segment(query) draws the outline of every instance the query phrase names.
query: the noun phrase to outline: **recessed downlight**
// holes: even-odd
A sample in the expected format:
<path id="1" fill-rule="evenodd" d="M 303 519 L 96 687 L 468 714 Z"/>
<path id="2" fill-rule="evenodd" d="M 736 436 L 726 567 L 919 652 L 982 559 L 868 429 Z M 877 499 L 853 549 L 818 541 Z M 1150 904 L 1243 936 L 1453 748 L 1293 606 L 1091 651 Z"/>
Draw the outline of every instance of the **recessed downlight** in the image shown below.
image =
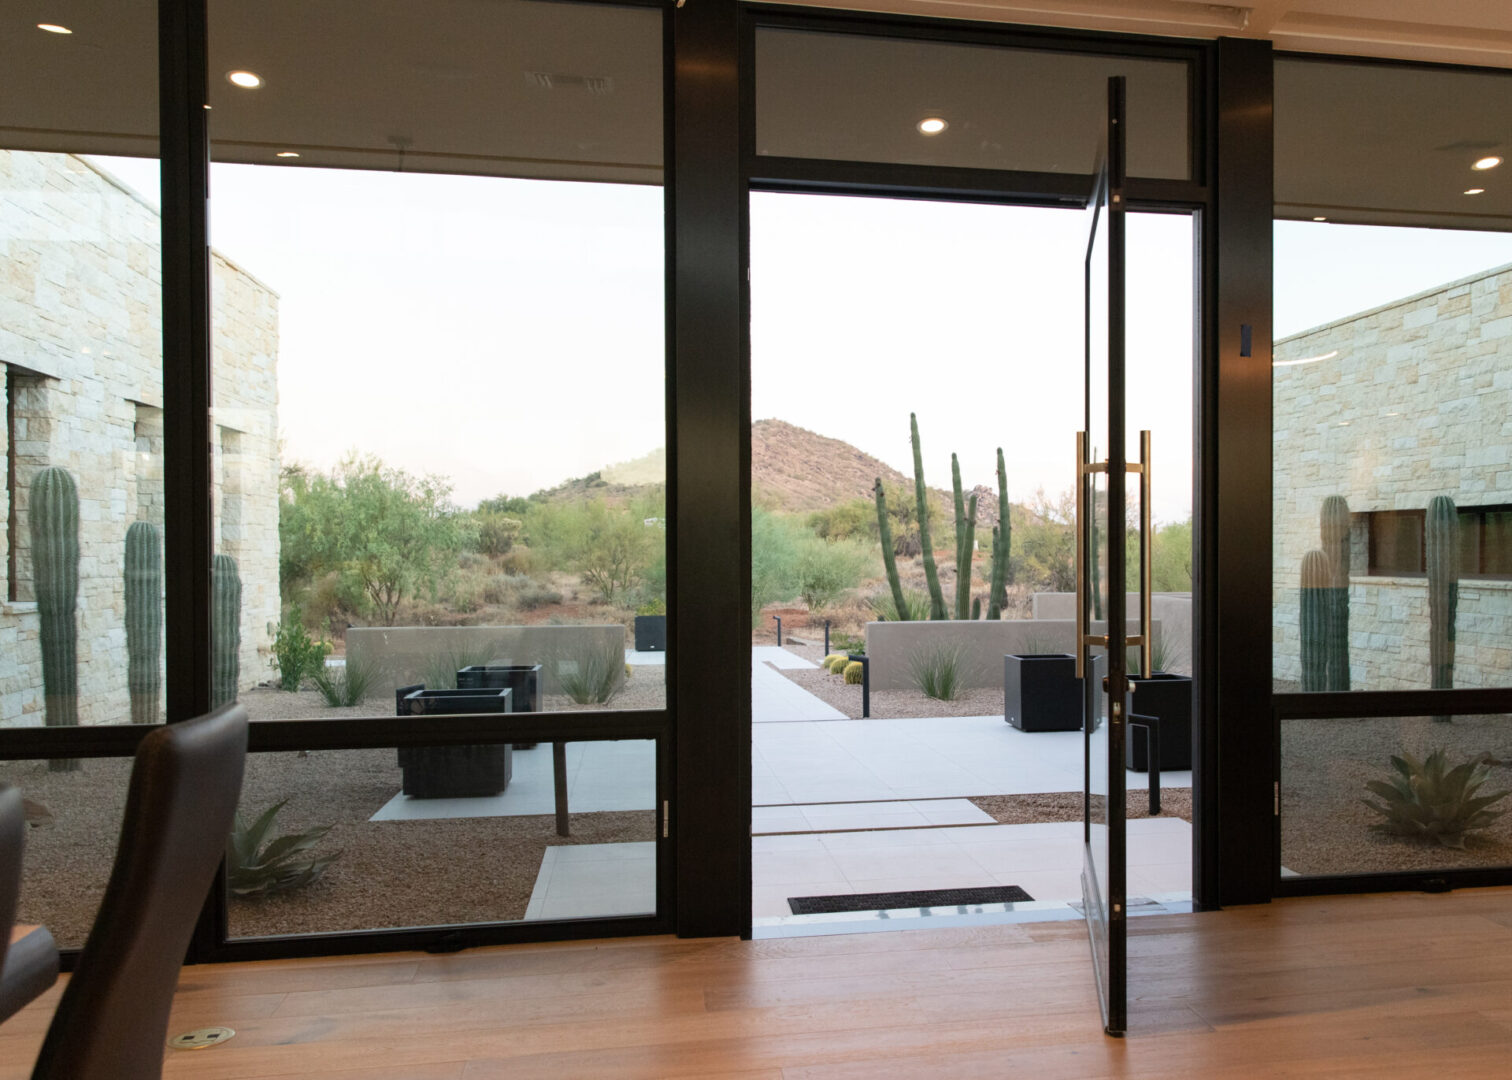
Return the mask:
<path id="1" fill-rule="evenodd" d="M 1325 222 L 1328 220 L 1326 216 L 1315 216 L 1311 219 L 1315 222 Z"/>
<path id="2" fill-rule="evenodd" d="M 945 131 L 949 126 L 947 121 L 938 117 L 929 117 L 920 121 L 917 125 L 917 129 L 924 135 L 936 135 Z"/>
<path id="3" fill-rule="evenodd" d="M 1484 193 L 1485 189 L 1476 187 L 1474 188 L 1467 189 L 1462 193 L 1468 195 L 1478 195 Z"/>
<path id="4" fill-rule="evenodd" d="M 302 155 L 298 152 L 292 151 L 282 151 L 275 154 L 279 158 L 298 158 Z"/>
<path id="5" fill-rule="evenodd" d="M 242 88 L 257 88 L 263 85 L 263 79 L 253 72 L 242 70 L 228 72 L 226 77 L 232 84 Z"/>
<path id="6" fill-rule="evenodd" d="M 1478 171 L 1485 171 L 1499 166 L 1503 160 L 1500 156 L 1490 155 L 1477 160 L 1471 168 Z"/>
<path id="7" fill-rule="evenodd" d="M 74 32 L 68 28 L 58 24 L 44 23 L 38 23 L 37 28 L 46 32 L 63 35 L 70 35 Z"/>

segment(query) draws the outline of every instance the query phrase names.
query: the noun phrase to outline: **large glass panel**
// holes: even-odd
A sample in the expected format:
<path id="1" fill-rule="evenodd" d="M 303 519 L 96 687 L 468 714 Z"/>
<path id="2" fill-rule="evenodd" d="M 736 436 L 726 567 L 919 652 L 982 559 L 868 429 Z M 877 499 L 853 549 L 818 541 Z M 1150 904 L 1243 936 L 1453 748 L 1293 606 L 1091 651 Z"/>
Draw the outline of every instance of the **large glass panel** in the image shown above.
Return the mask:
<path id="1" fill-rule="evenodd" d="M 1276 690 L 1394 690 L 1512 686 L 1512 595 L 1506 515 L 1512 492 L 1512 236 L 1504 231 L 1512 187 L 1506 183 L 1501 117 L 1512 102 L 1512 76 L 1288 60 L 1277 65 L 1277 218 L 1275 240 L 1273 673 Z"/>
<path id="2" fill-rule="evenodd" d="M 6 580 L 0 600 L 0 727 L 157 723 L 162 720 L 163 375 L 155 3 L 72 3 L 64 9 L 24 0 L 7 6 L 7 30 L 0 37 L 0 354 L 5 404 L 3 521 L 0 525 Z"/>
<path id="3" fill-rule="evenodd" d="M 756 33 L 756 145 L 762 155 L 1082 174 L 1094 171 L 1109 76 L 1126 75 L 1129 89 L 1129 172 L 1132 176 L 1184 179 L 1190 176 L 1189 66 L 1185 61 L 1142 59 L 768 28 Z"/>
<path id="4" fill-rule="evenodd" d="M 264 753 L 250 755 L 228 867 L 229 932 L 233 938 L 428 926 L 656 914 L 656 761 L 654 740 L 611 742 L 443 747 Z M 287 856 L 265 858 L 282 839 Z"/>
<path id="5" fill-rule="evenodd" d="M 1512 761 L 1508 755 L 1512 718 L 1505 715 L 1297 719 L 1282 721 L 1281 802 L 1281 873 L 1285 877 L 1512 866 Z"/>
<path id="6" fill-rule="evenodd" d="M 661 11 L 528 0 L 371 5 L 227 2 L 211 7 L 211 230 L 218 247 L 214 283 L 221 327 L 238 328 L 240 348 L 221 350 L 214 406 L 216 553 L 222 581 L 240 580 L 237 659 L 217 698 L 239 692 L 257 720 L 388 712 L 399 686 L 437 691 L 508 683 L 502 668 L 535 669 L 533 689 L 517 684 L 511 709 L 658 708 L 665 703 L 665 508 Z M 489 701 L 447 699 L 455 712 L 489 709 Z"/>

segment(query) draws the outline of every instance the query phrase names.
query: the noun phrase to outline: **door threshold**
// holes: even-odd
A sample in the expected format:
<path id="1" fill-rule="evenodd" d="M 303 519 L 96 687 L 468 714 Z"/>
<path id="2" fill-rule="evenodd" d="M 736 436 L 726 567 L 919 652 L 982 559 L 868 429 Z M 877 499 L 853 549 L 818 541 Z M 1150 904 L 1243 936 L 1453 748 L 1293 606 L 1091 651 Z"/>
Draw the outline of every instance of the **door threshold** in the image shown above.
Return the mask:
<path id="1" fill-rule="evenodd" d="M 964 910 L 959 906 L 771 917 L 753 919 L 752 939 L 760 939 L 968 927 L 1079 920 L 1083 918 L 1079 901 L 1052 901 L 1048 900 L 969 906 Z M 1173 893 L 1130 899 L 1127 910 L 1129 916 L 1191 913 L 1194 909 L 1190 893 Z"/>

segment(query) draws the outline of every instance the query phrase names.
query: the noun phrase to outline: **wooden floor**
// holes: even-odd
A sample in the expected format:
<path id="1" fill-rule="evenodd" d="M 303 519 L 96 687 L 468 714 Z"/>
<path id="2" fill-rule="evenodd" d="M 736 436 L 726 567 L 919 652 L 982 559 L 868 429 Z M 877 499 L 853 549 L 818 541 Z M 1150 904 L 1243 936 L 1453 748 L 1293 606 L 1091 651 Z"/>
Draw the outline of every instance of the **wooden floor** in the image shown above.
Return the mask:
<path id="1" fill-rule="evenodd" d="M 1084 932 L 1077 923 L 758 941 L 646 939 L 503 948 L 440 956 L 418 954 L 195 967 L 183 974 L 170 1031 L 223 1023 L 238 1030 L 234 1040 L 211 1050 L 169 1052 L 165 1076 L 204 1078 L 322 1077 L 337 1080 L 527 1080 L 538 1078 L 722 1077 L 731 1080 L 889 1080 L 893 1078 L 1143 1078 L 1372 1077 L 1512 1077 L 1512 889 L 1284 901 L 1208 914 L 1134 919 L 1130 1037 L 1116 1041 L 1100 1034 Z M 57 995 L 57 990 L 0 1029 L 0 1080 L 25 1077 Z"/>

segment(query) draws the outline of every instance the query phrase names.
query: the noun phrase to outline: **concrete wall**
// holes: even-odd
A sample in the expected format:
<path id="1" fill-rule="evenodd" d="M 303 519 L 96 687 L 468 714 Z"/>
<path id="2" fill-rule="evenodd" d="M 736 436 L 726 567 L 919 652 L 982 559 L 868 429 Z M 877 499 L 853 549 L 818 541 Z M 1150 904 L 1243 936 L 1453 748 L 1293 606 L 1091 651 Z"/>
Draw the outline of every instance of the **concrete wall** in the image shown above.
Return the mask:
<path id="1" fill-rule="evenodd" d="M 438 660 L 450 669 L 473 664 L 543 664 L 544 694 L 561 693 L 561 675 L 577 670 L 590 656 L 614 656 L 617 687 L 624 680 L 625 627 L 618 625 L 543 625 L 533 626 L 403 627 L 349 627 L 345 636 L 347 664 L 367 664 L 381 672 L 371 696 L 375 699 L 391 694 L 396 687 L 426 681 L 427 672 Z"/>
<path id="2" fill-rule="evenodd" d="M 1276 683 L 1289 687 L 1300 684 L 1299 580 L 1301 559 L 1320 546 L 1319 514 L 1326 496 L 1345 495 L 1352 513 L 1424 508 L 1434 495 L 1449 494 L 1462 508 L 1512 503 L 1512 267 L 1502 267 L 1278 341 L 1274 374 L 1274 584 L 1273 659 Z M 1352 534 L 1350 646 L 1354 689 L 1428 688 L 1429 684 L 1427 586 L 1422 578 L 1368 576 L 1367 524 L 1357 516 Z M 1455 684 L 1462 687 L 1512 686 L 1512 581 L 1465 580 L 1460 587 Z"/>
<path id="3" fill-rule="evenodd" d="M 1190 593 L 1157 593 L 1152 596 L 1152 618 L 1161 628 L 1160 639 L 1166 647 L 1165 669 L 1174 673 L 1192 675 L 1192 597 Z M 1032 598 L 1032 611 L 1035 619 L 1073 619 L 1075 611 L 1075 593 L 1035 593 Z M 1125 595 L 1129 611 L 1136 611 L 1139 598 L 1137 592 Z"/>
<path id="4" fill-rule="evenodd" d="M 43 724 L 43 690 L 25 503 L 31 478 L 41 467 L 66 467 L 79 487 L 81 563 L 77 614 L 80 721 L 88 725 L 127 722 L 123 568 L 125 531 L 134 519 L 164 525 L 160 240 L 158 215 L 136 195 L 80 157 L 0 150 L 0 364 L 14 393 L 15 441 L 0 448 L 0 470 L 15 456 L 18 528 L 9 535 L 9 491 L 0 489 L 0 547 L 14 570 L 0 595 L 0 727 Z M 243 581 L 241 682 L 246 689 L 269 676 L 267 623 L 278 620 L 277 296 L 220 255 L 213 255 L 213 377 L 215 389 L 217 550 L 237 556 Z"/>
<path id="5" fill-rule="evenodd" d="M 871 687 L 876 690 L 913 689 L 912 664 L 935 648 L 959 651 L 961 684 L 967 688 L 1003 686 L 1003 656 L 1011 654 L 1072 652 L 1075 640 L 1075 624 L 1073 619 L 1035 619 L 1031 620 L 872 622 L 866 626 L 867 655 L 870 661 Z M 1091 623 L 1088 633 L 1102 633 L 1106 623 Z M 1138 634 L 1138 619 L 1127 622 L 1127 633 Z M 1157 620 L 1153 631 L 1157 637 L 1162 631 Z"/>

